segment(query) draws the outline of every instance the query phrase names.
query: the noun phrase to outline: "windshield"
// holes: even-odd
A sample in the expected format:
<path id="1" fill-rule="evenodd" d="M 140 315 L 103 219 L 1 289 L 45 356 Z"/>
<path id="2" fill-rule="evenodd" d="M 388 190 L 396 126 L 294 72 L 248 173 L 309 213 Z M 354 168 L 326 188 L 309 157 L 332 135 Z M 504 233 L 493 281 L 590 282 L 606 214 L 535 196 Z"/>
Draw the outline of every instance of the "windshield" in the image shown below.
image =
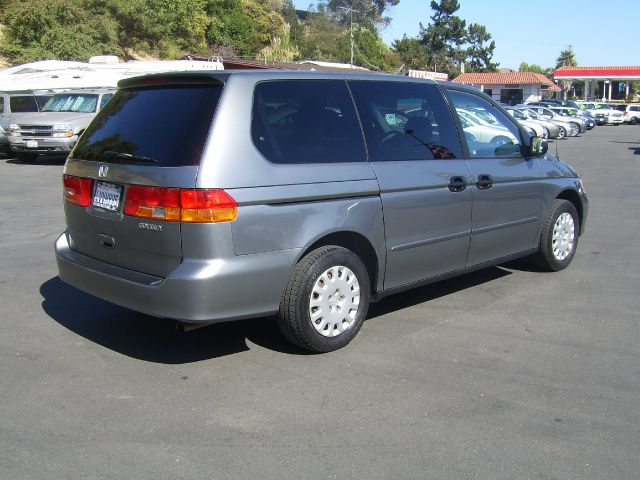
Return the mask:
<path id="1" fill-rule="evenodd" d="M 51 98 L 42 109 L 43 112 L 68 112 L 91 113 L 95 112 L 98 102 L 98 94 L 58 94 Z"/>

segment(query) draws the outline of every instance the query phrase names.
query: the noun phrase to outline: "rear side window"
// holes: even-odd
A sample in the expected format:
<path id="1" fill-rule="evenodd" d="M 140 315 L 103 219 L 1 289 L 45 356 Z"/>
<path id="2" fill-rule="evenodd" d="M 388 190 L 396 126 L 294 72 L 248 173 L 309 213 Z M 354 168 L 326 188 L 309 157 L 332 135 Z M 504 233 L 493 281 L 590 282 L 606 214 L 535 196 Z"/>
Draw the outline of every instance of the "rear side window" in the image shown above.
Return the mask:
<path id="1" fill-rule="evenodd" d="M 1 97 L 0 95 L 0 113 L 4 113 L 4 97 Z"/>
<path id="2" fill-rule="evenodd" d="M 9 102 L 11 112 L 18 113 L 31 112 L 35 112 L 39 111 L 37 103 L 35 97 L 31 95 L 23 95 L 21 96 L 11 96 Z"/>
<path id="3" fill-rule="evenodd" d="M 455 126 L 441 93 L 435 85 L 412 83 L 363 81 L 353 81 L 348 83 L 353 93 L 361 117 L 371 161 L 391 161 L 414 160 L 445 159 L 462 158 L 462 150 Z"/>
<path id="4" fill-rule="evenodd" d="M 316 163 L 356 162 L 366 161 L 363 138 L 349 92 L 344 81 L 336 80 L 285 80 L 260 82 L 255 88 L 252 118 L 252 138 L 255 145 L 270 162 L 287 164 Z"/>
<path id="5" fill-rule="evenodd" d="M 213 117 L 222 89 L 221 85 L 205 85 L 199 84 L 143 88 L 121 89 L 105 105 L 81 137 L 73 154 L 75 158 L 97 161 L 155 164 L 162 166 L 198 165 Z"/>

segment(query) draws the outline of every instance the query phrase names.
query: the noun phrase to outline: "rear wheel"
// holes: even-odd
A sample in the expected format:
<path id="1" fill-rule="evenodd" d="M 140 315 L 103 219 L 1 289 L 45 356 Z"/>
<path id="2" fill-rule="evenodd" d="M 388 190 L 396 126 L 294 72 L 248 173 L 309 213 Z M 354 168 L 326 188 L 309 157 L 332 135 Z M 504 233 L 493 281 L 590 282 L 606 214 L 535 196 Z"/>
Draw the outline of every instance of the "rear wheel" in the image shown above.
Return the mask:
<path id="1" fill-rule="evenodd" d="M 571 262 L 574 256 L 578 241 L 579 231 L 579 217 L 573 204 L 566 200 L 556 199 L 553 203 L 545 220 L 541 234 L 538 253 L 533 258 L 534 263 L 541 268 L 548 271 L 558 271 L 567 267 Z"/>
<path id="2" fill-rule="evenodd" d="M 293 271 L 281 300 L 278 316 L 278 323 L 284 335 L 289 341 L 303 349 L 318 353 L 329 352 L 346 346 L 357 334 L 367 314 L 370 295 L 370 286 L 368 272 L 359 257 L 349 250 L 338 246 L 323 246 L 309 253 L 297 264 Z"/>
<path id="3" fill-rule="evenodd" d="M 636 125 L 637 123 L 637 119 L 636 117 L 632 117 L 629 122 L 632 125 Z"/>

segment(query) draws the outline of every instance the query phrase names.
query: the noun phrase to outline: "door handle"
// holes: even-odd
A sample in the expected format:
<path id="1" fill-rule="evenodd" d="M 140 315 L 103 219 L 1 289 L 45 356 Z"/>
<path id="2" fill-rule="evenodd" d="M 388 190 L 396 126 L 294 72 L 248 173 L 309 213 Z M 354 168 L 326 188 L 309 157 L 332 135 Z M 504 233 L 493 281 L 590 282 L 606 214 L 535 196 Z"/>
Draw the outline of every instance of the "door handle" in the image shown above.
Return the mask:
<path id="1" fill-rule="evenodd" d="M 491 176 L 486 174 L 482 174 L 484 175 L 479 175 L 476 184 L 477 189 L 480 190 L 490 189 L 493 183 L 493 180 Z"/>
<path id="2" fill-rule="evenodd" d="M 454 176 L 450 178 L 450 182 L 448 186 L 449 190 L 452 192 L 459 192 L 463 191 L 467 187 L 467 183 L 466 181 L 463 177 L 459 176 Z"/>

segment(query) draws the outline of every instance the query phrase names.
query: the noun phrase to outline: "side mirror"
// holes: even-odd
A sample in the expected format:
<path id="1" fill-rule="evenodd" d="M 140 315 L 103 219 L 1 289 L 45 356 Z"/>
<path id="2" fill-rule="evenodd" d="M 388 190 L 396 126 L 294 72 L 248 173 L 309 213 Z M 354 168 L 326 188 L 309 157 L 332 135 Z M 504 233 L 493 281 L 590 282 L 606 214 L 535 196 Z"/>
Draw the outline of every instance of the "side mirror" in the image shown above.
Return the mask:
<path id="1" fill-rule="evenodd" d="M 548 150 L 548 143 L 544 138 L 537 136 L 533 136 L 535 137 L 531 137 L 530 143 L 529 150 L 530 155 L 535 156 L 542 156 L 546 154 Z"/>

